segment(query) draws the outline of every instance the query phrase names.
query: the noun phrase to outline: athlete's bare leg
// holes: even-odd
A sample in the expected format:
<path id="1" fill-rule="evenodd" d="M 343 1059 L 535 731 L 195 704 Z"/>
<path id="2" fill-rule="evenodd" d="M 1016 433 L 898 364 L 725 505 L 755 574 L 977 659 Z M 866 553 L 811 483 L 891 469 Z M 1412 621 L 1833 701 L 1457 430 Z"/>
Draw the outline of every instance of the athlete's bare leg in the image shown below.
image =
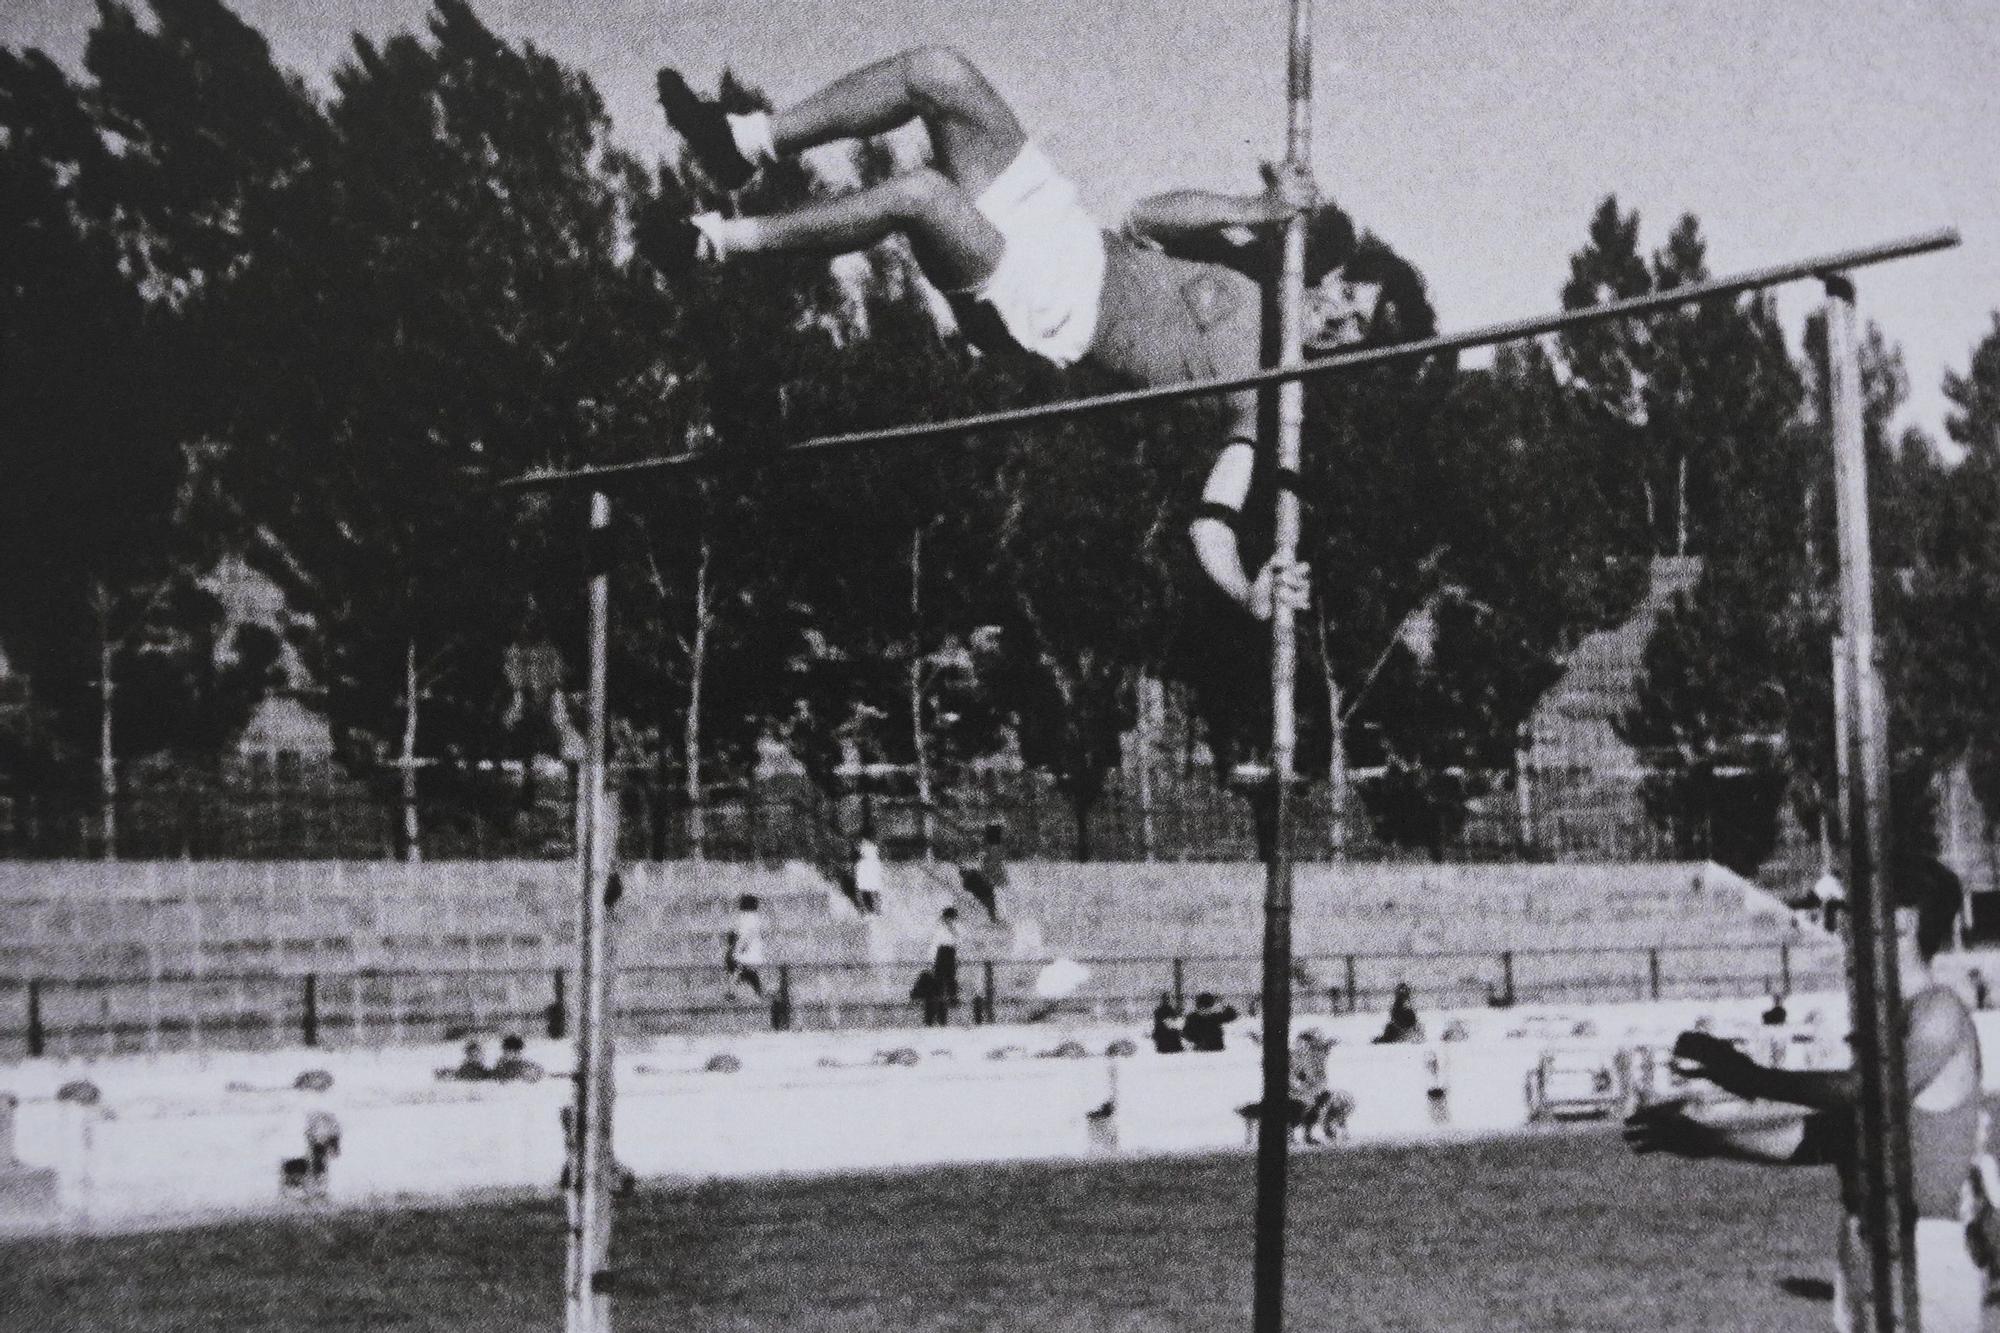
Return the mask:
<path id="1" fill-rule="evenodd" d="M 928 47 L 910 50 L 847 74 L 795 105 L 772 115 L 771 130 L 775 151 L 787 154 L 842 139 L 885 133 L 915 118 L 922 121 L 931 139 L 935 168 L 975 198 L 1011 162 L 1025 143 L 1025 134 L 1011 109 L 969 60 L 949 48 Z"/>
<path id="2" fill-rule="evenodd" d="M 991 276 L 1005 245 L 999 232 L 973 205 L 978 195 L 1018 156 L 1026 138 L 1012 111 L 968 60 L 949 49 L 921 47 L 845 75 L 795 106 L 770 116 L 758 133 L 768 136 L 768 153 L 787 154 L 847 138 L 883 132 L 919 118 L 932 141 L 933 164 L 847 196 L 811 204 L 787 213 L 754 218 L 698 220 L 705 243 L 682 228 L 649 239 L 644 248 L 662 269 L 684 268 L 702 244 L 719 256 L 772 250 L 838 253 L 864 248 L 893 234 L 905 234 L 925 275 L 947 291 L 975 288 Z M 717 106 L 694 95 L 675 72 L 663 69 L 659 81 L 662 104 L 699 163 L 722 184 L 746 182 L 755 164 L 742 152 L 742 117 L 725 117 Z"/>

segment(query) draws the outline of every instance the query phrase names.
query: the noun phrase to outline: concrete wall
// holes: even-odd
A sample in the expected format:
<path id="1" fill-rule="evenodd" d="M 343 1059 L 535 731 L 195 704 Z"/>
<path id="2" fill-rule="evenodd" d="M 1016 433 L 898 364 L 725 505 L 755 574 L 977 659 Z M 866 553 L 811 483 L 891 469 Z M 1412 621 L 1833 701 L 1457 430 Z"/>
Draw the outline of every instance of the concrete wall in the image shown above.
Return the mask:
<path id="1" fill-rule="evenodd" d="M 1140 1025 L 1043 1026 L 664 1040 L 629 1047 L 620 1054 L 615 1132 L 619 1160 L 645 1178 L 680 1179 L 913 1167 L 950 1163 L 1244 1149 L 1245 1129 L 1236 1108 L 1257 1097 L 1259 1052 L 1243 1023 L 1222 1055 L 1159 1056 L 1146 1047 Z M 558 1112 L 568 1093 L 566 1048 L 547 1042 L 530 1050 L 551 1072 L 532 1085 L 436 1082 L 431 1068 L 453 1062 L 451 1047 L 330 1056 L 317 1052 L 39 1063 L 0 1067 L 0 1090 L 20 1097 L 15 1151 L 26 1163 L 57 1170 L 60 1208 L 52 1216 L 12 1219 L 13 1229 L 120 1230 L 309 1207 L 279 1189 L 278 1163 L 303 1151 L 305 1116 L 326 1109 L 341 1121 L 344 1148 L 328 1179 L 327 1205 L 364 1208 L 552 1190 L 562 1164 Z M 1585 1061 L 1657 1057 L 1677 1030 L 1705 1017 L 1722 1031 L 1745 1033 L 1761 1056 L 1819 1068 L 1844 1060 L 1844 1004 L 1838 996 L 1794 997 L 1791 1026 L 1781 1032 L 1756 1025 L 1756 1004 L 1611 1005 L 1427 1014 L 1434 1037 L 1455 1017 L 1465 1025 L 1464 1039 L 1421 1046 L 1370 1046 L 1380 1015 L 1304 1019 L 1336 1036 L 1329 1081 L 1354 1096 L 1353 1140 L 1380 1142 L 1516 1132 L 1527 1122 L 1526 1076 L 1547 1051 L 1568 1051 Z M 103 1094 L 94 1107 L 56 1098 L 64 1082 L 87 1077 Z M 306 1067 L 329 1068 L 335 1083 L 323 1093 L 296 1091 L 291 1080 Z M 1067 1038 L 1082 1042 L 1093 1058 L 1036 1058 Z M 1141 1037 L 1137 1056 L 1105 1059 L 1107 1042 Z M 741 1062 L 737 1072 L 706 1072 L 708 1059 L 726 1050 Z M 901 1047 L 917 1052 L 916 1065 L 882 1064 L 880 1055 Z M 2000 1015 L 1981 1015 L 1981 1035 L 1991 1053 Z M 2000 1059 L 1988 1057 L 1988 1080 L 2000 1080 Z"/>

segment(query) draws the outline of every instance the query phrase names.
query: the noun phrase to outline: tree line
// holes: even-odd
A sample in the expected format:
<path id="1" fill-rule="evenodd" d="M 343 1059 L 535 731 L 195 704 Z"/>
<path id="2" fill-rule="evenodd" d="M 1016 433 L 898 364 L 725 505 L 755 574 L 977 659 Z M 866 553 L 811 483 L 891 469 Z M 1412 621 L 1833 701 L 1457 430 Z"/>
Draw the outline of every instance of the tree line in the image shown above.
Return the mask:
<path id="1" fill-rule="evenodd" d="M 700 795 L 777 743 L 831 791 L 850 756 L 907 766 L 927 800 L 961 765 L 1003 754 L 1050 776 L 1084 828 L 1155 681 L 1183 688 L 1222 776 L 1257 758 L 1269 715 L 1262 629 L 1206 592 L 1186 548 L 1210 437 L 1200 404 L 1041 424 L 942 447 L 776 462 L 792 439 L 1092 393 L 1103 380 L 970 351 L 894 244 L 836 265 L 780 257 L 667 283 L 631 256 L 634 223 L 718 204 L 715 188 L 679 161 L 641 162 L 623 149 L 587 75 L 492 31 L 465 0 L 438 0 L 421 31 L 355 40 L 324 95 L 273 62 L 266 40 L 217 0 L 150 0 L 144 11 L 103 4 L 78 75 L 34 50 L 0 50 L 0 654 L 30 689 L 0 716 L 0 780 L 26 791 L 104 782 L 106 759 L 211 768 L 294 658 L 317 691 L 344 766 L 385 791 L 466 787 L 476 760 L 563 752 L 581 667 L 583 522 L 577 496 L 503 496 L 495 483 L 524 471 L 703 449 L 727 460 L 697 484 L 622 494 L 614 534 L 612 701 L 616 755 Z M 1622 731 L 1652 771 L 1648 795 L 1665 819 L 1701 812 L 1733 865 L 1764 858 L 1786 807 L 1816 831 L 1832 784 L 1833 540 L 1821 329 L 1790 348 L 1770 302 L 1752 295 L 1508 347 L 1476 370 L 1442 359 L 1309 383 L 1302 485 L 1314 595 L 1300 634 L 1301 763 L 1311 781 L 1350 782 L 1390 842 L 1440 849 L 1474 799 L 1511 780 L 1527 721 L 1580 639 L 1629 613 L 1655 555 L 1701 556 L 1702 578 L 1662 621 Z M 1900 792 L 1963 760 L 1984 807 L 2000 810 L 2000 695 L 1990 678 L 2000 620 L 2000 315 L 1964 373 L 1947 378 L 1949 447 L 1889 424 L 1905 387 L 1893 343 L 1872 328 L 1864 351 L 1881 614 Z M 1688 216 L 1647 254 L 1637 218 L 1609 196 L 1587 223 L 1559 297 L 1573 309 L 1706 278 L 1705 237 Z M 234 554 L 283 589 L 293 628 L 233 627 L 203 575 Z M 761 175 L 742 207 L 759 212 L 843 186 L 794 162 Z M 1418 274 L 1370 234 L 1381 267 L 1415 295 L 1404 337 L 1434 332 Z M 865 181 L 894 168 L 890 146 L 867 144 L 838 170 Z M 720 94 L 736 110 L 766 102 L 726 75 Z"/>

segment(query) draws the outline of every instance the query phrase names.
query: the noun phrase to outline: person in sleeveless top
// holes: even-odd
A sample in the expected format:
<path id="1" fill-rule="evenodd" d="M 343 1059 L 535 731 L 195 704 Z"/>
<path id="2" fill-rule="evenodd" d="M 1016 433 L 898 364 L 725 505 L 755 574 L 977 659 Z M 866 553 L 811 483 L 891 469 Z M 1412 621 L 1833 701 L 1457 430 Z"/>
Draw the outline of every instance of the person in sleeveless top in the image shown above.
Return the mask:
<path id="1" fill-rule="evenodd" d="M 1358 246 L 1351 223 L 1336 209 L 1320 209 L 1308 170 L 1267 166 L 1263 191 L 1246 197 L 1183 189 L 1142 200 L 1119 230 L 1100 229 L 1063 176 L 976 67 L 950 48 L 913 49 L 851 72 L 786 110 L 735 115 L 694 93 L 676 70 L 660 70 L 657 89 L 668 121 L 708 176 L 727 191 L 748 183 L 763 163 L 830 142 L 878 134 L 915 119 L 929 132 L 931 161 L 873 185 L 777 214 L 741 218 L 706 212 L 684 221 L 660 209 L 634 220 L 635 249 L 664 274 L 760 252 L 844 253 L 905 236 L 924 275 L 946 296 L 966 334 L 985 347 L 1014 346 L 1062 367 L 1087 359 L 1144 386 L 1156 386 L 1255 371 L 1264 361 L 1263 279 L 1275 272 L 1274 230 L 1304 212 L 1309 217 L 1304 338 L 1308 351 L 1322 352 L 1392 332 L 1422 300 L 1420 278 L 1378 242 Z M 1272 558 L 1253 577 L 1246 569 L 1235 526 L 1248 496 L 1259 440 L 1258 394 L 1244 390 L 1223 399 L 1219 447 L 1189 532 L 1199 564 L 1220 592 L 1261 620 L 1275 603 L 1302 609 L 1307 596 L 1306 566 Z"/>
<path id="2" fill-rule="evenodd" d="M 1930 963 L 1949 937 L 1961 900 L 1958 876 L 1933 857 L 1907 857 L 1895 865 L 1896 918 L 1912 1166 L 1917 1288 L 1921 1326 L 1928 1333 L 1979 1330 L 1986 1282 L 1966 1238 L 1974 1200 L 1973 1169 L 1983 1150 L 1980 1049 L 1971 1013 L 1959 996 L 1935 977 Z M 1774 1165 L 1833 1165 L 1839 1170 L 1843 1208 L 1836 1249 L 1834 1327 L 1844 1332 L 1856 1327 L 1855 1310 L 1866 1308 L 1869 1261 L 1859 1228 L 1859 1188 L 1854 1154 L 1859 1083 L 1854 1070 L 1784 1070 L 1762 1066 L 1724 1040 L 1702 1032 L 1681 1033 L 1673 1052 L 1684 1070 L 1746 1100 L 1779 1103 L 1781 1108 L 1718 1109 L 1710 1114 L 1676 1101 L 1642 1109 L 1627 1120 L 1626 1139 L 1636 1151 L 1754 1161 Z"/>

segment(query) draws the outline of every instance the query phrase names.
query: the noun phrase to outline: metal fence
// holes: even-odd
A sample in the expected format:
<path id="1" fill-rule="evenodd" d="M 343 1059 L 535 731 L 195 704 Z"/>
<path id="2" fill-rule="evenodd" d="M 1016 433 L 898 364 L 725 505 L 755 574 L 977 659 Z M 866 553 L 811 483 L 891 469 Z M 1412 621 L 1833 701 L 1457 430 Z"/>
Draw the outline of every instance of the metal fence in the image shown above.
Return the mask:
<path id="1" fill-rule="evenodd" d="M 674 860 L 699 852 L 711 861 L 822 861 L 865 821 L 874 825 L 887 855 L 975 856 L 987 824 L 1000 825 L 1006 854 L 1018 859 L 1159 861 L 1256 859 L 1257 829 L 1248 801 L 1204 772 L 1153 776 L 1144 784 L 1125 772 L 1112 773 L 1101 797 L 1080 815 L 1046 774 L 985 771 L 941 786 L 929 807 L 889 782 L 857 782 L 833 796 L 797 774 L 719 785 L 695 811 L 678 785 L 646 770 L 619 774 L 620 855 L 633 859 Z M 305 782 L 281 783 L 156 776 L 124 783 L 110 808 L 91 794 L 0 792 L 0 857 L 15 859 L 342 860 L 395 859 L 406 854 L 405 815 L 394 789 L 328 774 Z M 1356 790 L 1337 802 L 1324 782 L 1302 788 L 1291 824 L 1291 852 L 1296 859 L 1591 860 L 1701 859 L 1709 852 L 1705 830 L 1673 828 L 1647 814 L 1634 786 L 1571 766 L 1496 775 L 1434 848 L 1394 847 L 1382 841 Z M 428 770 L 413 814 L 422 859 L 559 859 L 573 856 L 575 827 L 569 775 L 474 768 L 447 776 Z"/>
<path id="2" fill-rule="evenodd" d="M 469 968 L 453 970 L 80 979 L 0 978 L 0 1058 L 70 1057 L 208 1050 L 383 1046 L 437 1041 L 477 1033 L 565 1036 L 575 1001 L 566 969 Z M 1297 1013 L 1356 1013 L 1382 1010 L 1398 984 L 1409 984 L 1419 1005 L 1434 1008 L 1781 995 L 1841 988 L 1844 975 L 1837 946 L 1779 942 L 1640 948 L 1319 955 L 1295 960 L 1294 999 Z M 617 979 L 617 1031 L 626 1036 L 781 1029 L 905 1026 L 918 1022 L 920 1006 L 909 994 L 921 961 L 896 963 L 784 964 L 768 969 L 765 995 L 728 997 L 721 971 L 714 966 L 625 967 Z M 1065 1013 L 1142 1024 L 1164 994 L 1182 1003 L 1205 990 L 1255 1013 L 1261 963 L 1255 955 L 1083 959 L 1092 979 L 1074 998 L 1056 1003 L 1037 997 L 1033 982 L 1047 960 L 974 961 L 965 964 L 954 1022 L 1029 1022 Z"/>

